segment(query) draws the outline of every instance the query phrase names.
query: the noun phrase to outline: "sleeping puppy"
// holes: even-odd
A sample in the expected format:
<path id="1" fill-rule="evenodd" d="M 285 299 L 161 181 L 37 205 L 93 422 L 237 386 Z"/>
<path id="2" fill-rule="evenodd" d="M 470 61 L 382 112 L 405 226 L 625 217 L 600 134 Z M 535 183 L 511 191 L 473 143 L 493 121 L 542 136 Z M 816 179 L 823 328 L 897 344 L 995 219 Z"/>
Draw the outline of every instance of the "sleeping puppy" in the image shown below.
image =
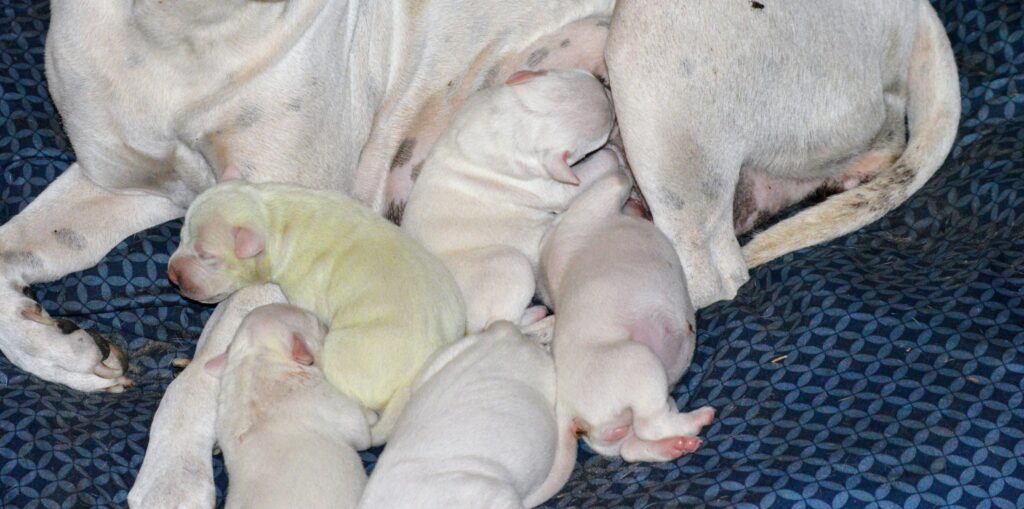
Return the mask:
<path id="1" fill-rule="evenodd" d="M 649 221 L 621 213 L 632 187 L 625 173 L 616 173 L 602 179 L 578 197 L 545 236 L 542 244 L 540 285 L 543 298 L 554 308 L 557 319 L 554 331 L 553 351 L 558 377 L 558 401 L 571 426 L 598 453 L 610 456 L 620 455 L 627 461 L 667 461 L 696 450 L 700 444 L 697 433 L 712 422 L 714 409 L 707 407 L 681 415 L 668 392 L 690 365 L 695 345 L 694 310 L 688 295 L 683 273 L 672 243 Z"/>
<path id="2" fill-rule="evenodd" d="M 220 377 L 221 386 L 216 423 L 218 442 L 222 450 L 231 482 L 226 508 L 266 508 L 299 507 L 306 509 L 355 507 L 366 482 L 365 470 L 356 451 L 370 446 L 370 430 L 359 405 L 333 388 L 313 362 L 320 355 L 326 329 L 312 314 L 288 305 L 268 305 L 256 309 L 244 319 L 227 353 L 214 358 L 205 365 L 209 373 Z"/>
<path id="3" fill-rule="evenodd" d="M 553 468 L 554 453 L 570 442 L 574 454 L 576 439 L 569 432 L 559 438 L 555 418 L 555 373 L 552 359 L 542 346 L 526 339 L 511 322 L 496 322 L 481 333 L 467 337 L 439 352 L 415 382 L 413 394 L 371 476 L 360 505 L 363 509 L 404 508 L 410 509 L 517 508 L 537 506 L 559 490 L 567 479 L 573 465 Z M 555 470 L 561 475 L 556 478 L 549 477 Z"/>
<path id="4" fill-rule="evenodd" d="M 504 85 L 479 91 L 465 103 L 425 161 L 404 212 L 402 228 L 445 261 L 463 291 L 467 308 L 468 331 L 477 332 L 495 320 L 519 321 L 523 326 L 545 315 L 541 306 L 524 314 L 535 292 L 534 282 L 540 239 L 552 219 L 590 182 L 620 166 L 615 152 L 598 152 L 574 169 L 570 166 L 606 143 L 613 126 L 614 115 L 606 89 L 594 76 L 583 71 L 517 72 Z"/>
<path id="5" fill-rule="evenodd" d="M 203 302 L 218 302 L 242 287 L 262 283 L 277 283 L 290 303 L 311 311 L 329 327 L 321 357 L 324 374 L 334 387 L 369 409 L 383 413 L 374 428 L 374 443 L 382 442 L 405 399 L 405 390 L 432 352 L 462 336 L 466 327 L 460 290 L 443 264 L 395 226 L 343 195 L 284 184 L 249 184 L 239 180 L 221 183 L 200 195 L 188 211 L 181 235 L 181 244 L 169 261 L 168 275 L 186 297 Z"/>

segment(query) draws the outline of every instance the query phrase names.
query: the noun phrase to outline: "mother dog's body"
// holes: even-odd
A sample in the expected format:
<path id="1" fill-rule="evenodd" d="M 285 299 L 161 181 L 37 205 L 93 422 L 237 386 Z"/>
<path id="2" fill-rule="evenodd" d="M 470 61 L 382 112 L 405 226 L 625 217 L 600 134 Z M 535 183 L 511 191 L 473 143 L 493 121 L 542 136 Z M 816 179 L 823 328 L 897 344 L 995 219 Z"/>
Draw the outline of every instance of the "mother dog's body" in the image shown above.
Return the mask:
<path id="1" fill-rule="evenodd" d="M 45 379 L 81 390 L 121 390 L 130 382 L 122 376 L 125 367 L 107 342 L 70 327 L 59 327 L 18 291 L 24 286 L 91 267 L 120 240 L 145 228 L 182 216 L 192 198 L 216 181 L 228 164 L 235 164 L 249 181 L 288 181 L 349 193 L 382 213 L 388 208 L 397 216 L 420 161 L 466 95 L 525 67 L 581 67 L 601 76 L 604 39 L 614 0 L 528 0 L 512 3 L 495 0 L 400 0 L 393 2 L 204 0 L 109 2 L 54 1 L 47 45 L 47 77 L 78 160 L 0 232 L 0 351 L 16 365 Z M 674 223 L 688 220 L 679 204 L 676 174 L 683 119 L 662 102 L 652 114 L 630 98 L 687 100 L 696 90 L 678 86 L 681 54 L 689 50 L 672 36 L 644 29 L 645 12 L 654 2 L 622 2 L 615 14 L 608 43 L 609 67 L 627 154 L 661 228 L 675 241 L 692 289 L 704 292 L 704 301 L 731 296 L 744 276 L 721 286 L 722 274 L 737 267 L 736 245 L 723 242 L 721 236 L 681 235 Z M 213 488 L 210 458 L 215 386 L 190 367 L 171 385 L 154 420 L 148 452 L 128 502 L 137 507 L 212 506 Z M 844 233 L 895 206 L 936 169 L 949 147 L 945 134 L 915 141 L 917 127 L 931 120 L 947 132 L 958 103 L 955 99 L 946 113 L 910 105 L 910 148 L 933 157 L 917 168 L 913 184 L 888 181 L 868 190 L 878 195 L 886 183 L 901 189 L 895 198 L 845 218 L 830 215 L 824 238 Z M 840 4 L 868 25 L 912 4 L 923 15 L 906 21 L 910 33 L 927 24 L 933 52 L 952 61 L 947 42 L 934 32 L 935 16 L 925 0 L 863 3 L 834 1 L 808 7 L 806 16 L 823 16 Z M 198 365 L 224 350 L 244 309 L 282 299 L 277 291 L 269 288 L 245 292 L 217 310 L 196 348 Z M 689 263 L 724 243 L 732 264 Z M 921 79 L 955 90 L 946 61 L 942 73 L 924 72 Z M 849 39 L 844 31 L 861 30 L 857 24 L 815 34 L 823 42 Z M 784 237 L 771 256 L 805 245 L 808 238 Z M 798 96 L 809 101 L 821 93 L 860 94 L 862 90 L 812 90 Z M 652 9 L 667 23 L 686 12 L 673 9 Z M 658 136 L 646 136 L 642 126 L 669 126 Z M 731 188 L 697 185 L 696 189 L 717 189 L 731 203 Z M 729 54 L 714 57 L 722 70 L 730 69 Z M 748 0 L 726 0 L 732 8 L 753 6 Z M 650 67 L 634 75 L 630 61 Z M 885 47 L 891 41 L 867 39 L 864 43 Z M 709 214 L 688 219 L 707 223 Z M 934 99 L 948 104 L 948 92 Z"/>

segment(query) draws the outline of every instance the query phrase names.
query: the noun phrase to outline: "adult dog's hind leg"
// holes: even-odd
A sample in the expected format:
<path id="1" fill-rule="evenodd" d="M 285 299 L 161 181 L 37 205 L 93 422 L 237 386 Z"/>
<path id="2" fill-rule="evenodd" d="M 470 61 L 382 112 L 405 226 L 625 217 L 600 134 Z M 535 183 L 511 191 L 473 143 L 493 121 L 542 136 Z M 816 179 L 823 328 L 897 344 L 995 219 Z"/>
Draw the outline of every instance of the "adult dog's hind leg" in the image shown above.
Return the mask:
<path id="1" fill-rule="evenodd" d="M 619 2 L 613 19 L 606 54 L 611 86 L 625 151 L 636 180 L 648 204 L 656 225 L 673 242 L 685 272 L 693 305 L 700 308 L 722 299 L 731 299 L 748 278 L 747 267 L 735 235 L 733 223 L 733 197 L 743 160 L 742 149 L 721 141 L 730 134 L 725 126 L 711 124 L 715 119 L 691 118 L 699 109 L 690 108 L 691 101 L 704 101 L 705 97 L 688 95 L 688 86 L 679 69 L 679 42 L 660 30 L 665 21 L 659 17 L 672 15 L 641 2 Z"/>
<path id="2" fill-rule="evenodd" d="M 48 381 L 60 383 L 78 390 L 120 392 L 131 382 L 123 376 L 127 366 L 124 353 L 99 335 L 82 330 L 69 320 L 53 320 L 23 291 L 27 285 L 59 278 L 69 273 L 93 266 L 121 240 L 136 232 L 181 216 L 184 210 L 167 199 L 151 195 L 114 193 L 97 185 L 87 178 L 78 164 L 73 164 L 20 213 L 0 228 L 0 350 L 13 363 L 22 369 Z"/>

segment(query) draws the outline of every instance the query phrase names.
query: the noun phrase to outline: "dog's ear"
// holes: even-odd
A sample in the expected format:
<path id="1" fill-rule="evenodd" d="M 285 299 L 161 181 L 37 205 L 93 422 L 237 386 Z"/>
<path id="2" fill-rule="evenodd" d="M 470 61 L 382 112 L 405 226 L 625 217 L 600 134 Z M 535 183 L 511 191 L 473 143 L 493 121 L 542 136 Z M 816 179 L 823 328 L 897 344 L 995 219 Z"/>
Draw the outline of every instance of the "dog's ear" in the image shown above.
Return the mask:
<path id="1" fill-rule="evenodd" d="M 242 259 L 252 258 L 262 253 L 265 247 L 265 242 L 262 236 L 251 228 L 243 226 L 238 226 L 233 229 L 234 239 L 234 253 L 237 258 Z"/>
<path id="2" fill-rule="evenodd" d="M 580 181 L 568 163 L 570 152 L 566 151 L 558 156 L 549 159 L 545 164 L 545 168 L 548 174 L 554 179 L 559 182 L 574 185 L 579 185 Z"/>
<path id="3" fill-rule="evenodd" d="M 237 165 L 232 164 L 228 164 L 224 169 L 221 175 L 220 182 L 235 180 L 245 180 L 240 170 Z"/>
<path id="4" fill-rule="evenodd" d="M 294 361 L 302 365 L 309 366 L 314 363 L 314 358 L 302 337 L 297 333 L 293 333 L 291 340 L 291 356 Z"/>
<path id="5" fill-rule="evenodd" d="M 206 372 L 215 377 L 220 377 L 223 373 L 226 367 L 227 357 L 227 352 L 218 355 L 208 361 L 204 366 Z"/>

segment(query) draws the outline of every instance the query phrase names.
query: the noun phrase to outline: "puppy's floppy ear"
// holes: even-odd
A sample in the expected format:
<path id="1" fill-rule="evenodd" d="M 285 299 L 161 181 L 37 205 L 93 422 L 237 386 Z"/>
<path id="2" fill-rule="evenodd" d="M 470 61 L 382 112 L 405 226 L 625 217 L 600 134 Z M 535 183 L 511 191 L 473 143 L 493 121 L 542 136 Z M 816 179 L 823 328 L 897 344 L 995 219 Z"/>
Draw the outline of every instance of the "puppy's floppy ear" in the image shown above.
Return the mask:
<path id="1" fill-rule="evenodd" d="M 574 185 L 579 185 L 580 181 L 568 163 L 570 152 L 566 151 L 556 157 L 552 158 L 545 162 L 545 169 L 552 178 L 559 182 Z"/>
<path id="2" fill-rule="evenodd" d="M 294 361 L 302 365 L 309 366 L 314 363 L 314 358 L 302 337 L 297 333 L 293 333 L 291 339 L 291 356 Z"/>
<path id="3" fill-rule="evenodd" d="M 262 236 L 258 233 L 250 228 L 243 226 L 238 226 L 233 229 L 234 239 L 234 253 L 237 258 L 242 259 L 252 258 L 262 253 L 265 247 L 265 242 Z"/>
<path id="4" fill-rule="evenodd" d="M 204 367 L 207 373 L 216 377 L 220 377 L 223 373 L 226 367 L 227 357 L 227 351 L 216 356 L 207 362 Z"/>

